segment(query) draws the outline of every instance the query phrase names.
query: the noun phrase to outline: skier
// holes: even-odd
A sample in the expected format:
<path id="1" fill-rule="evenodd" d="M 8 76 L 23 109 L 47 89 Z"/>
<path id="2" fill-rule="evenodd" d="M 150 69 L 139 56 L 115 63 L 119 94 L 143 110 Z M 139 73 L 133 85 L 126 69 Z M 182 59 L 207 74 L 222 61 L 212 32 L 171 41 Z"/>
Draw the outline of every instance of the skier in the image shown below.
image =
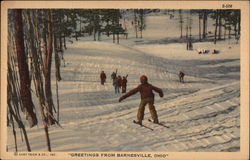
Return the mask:
<path id="1" fill-rule="evenodd" d="M 113 85 L 115 89 L 115 93 L 120 93 L 119 86 L 119 84 L 118 77 L 114 77 L 116 78 L 113 80 Z"/>
<path id="2" fill-rule="evenodd" d="M 163 92 L 161 89 L 154 86 L 148 83 L 148 80 L 146 76 L 144 75 L 140 77 L 140 80 L 141 84 L 137 87 L 133 89 L 126 94 L 121 97 L 120 96 L 119 102 L 120 102 L 126 98 L 138 92 L 140 92 L 141 96 L 141 100 L 138 111 L 137 116 L 138 121 L 135 123 L 142 125 L 142 121 L 144 118 L 144 113 L 145 107 L 148 103 L 149 107 L 149 110 L 154 123 L 159 123 L 157 113 L 155 109 L 154 102 L 154 95 L 153 91 L 159 93 L 159 96 L 162 97 L 164 96 Z"/>
<path id="3" fill-rule="evenodd" d="M 179 73 L 179 78 L 180 82 L 183 82 L 184 84 L 184 78 L 185 74 L 181 71 Z"/>
<path id="4" fill-rule="evenodd" d="M 121 83 L 122 89 L 122 93 L 126 93 L 127 82 L 127 78 L 128 74 L 126 77 L 124 75 Z"/>
<path id="5" fill-rule="evenodd" d="M 122 79 L 120 75 L 118 75 L 118 84 L 119 90 L 121 88 L 122 84 Z"/>
<path id="6" fill-rule="evenodd" d="M 106 75 L 103 70 L 100 75 L 101 83 L 103 86 L 106 80 Z"/>
<path id="7" fill-rule="evenodd" d="M 113 80 L 113 84 L 116 77 L 117 73 L 117 68 L 115 73 L 114 71 L 111 75 L 111 79 Z"/>

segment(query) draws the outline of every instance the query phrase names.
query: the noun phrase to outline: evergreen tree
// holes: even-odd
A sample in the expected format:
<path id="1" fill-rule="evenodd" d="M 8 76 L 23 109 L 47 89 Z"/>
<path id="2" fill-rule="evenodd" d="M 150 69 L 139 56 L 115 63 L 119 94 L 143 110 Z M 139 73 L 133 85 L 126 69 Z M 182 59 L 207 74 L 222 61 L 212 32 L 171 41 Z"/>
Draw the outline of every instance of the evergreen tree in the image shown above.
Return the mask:
<path id="1" fill-rule="evenodd" d="M 142 38 L 142 32 L 146 27 L 145 18 L 145 14 L 143 9 L 139 9 L 138 13 L 139 11 L 139 16 L 138 27 L 141 34 L 140 33 L 140 38 Z"/>
<path id="2" fill-rule="evenodd" d="M 203 34 L 202 35 L 204 40 L 206 38 L 207 32 L 207 22 L 208 14 L 207 10 L 203 10 Z"/>
<path id="3" fill-rule="evenodd" d="M 51 10 L 47 10 L 48 24 L 47 29 L 48 27 L 48 37 L 47 35 L 48 43 L 47 53 L 45 56 L 45 93 L 48 106 L 48 123 L 49 125 L 53 125 L 55 123 L 53 119 L 53 110 L 52 110 L 54 107 L 52 96 L 51 87 L 51 65 L 52 61 L 53 45 L 53 38 L 52 21 L 52 15 Z"/>
<path id="4" fill-rule="evenodd" d="M 134 9 L 134 26 L 135 30 L 136 38 L 138 38 L 138 31 L 137 33 L 138 29 L 138 25 L 137 14 L 137 9 Z"/>
<path id="5" fill-rule="evenodd" d="M 20 92 L 21 98 L 23 105 L 26 110 L 27 114 L 27 118 L 31 128 L 32 127 L 36 125 L 37 125 L 37 118 L 35 113 L 33 109 L 34 109 L 34 105 L 32 101 L 31 92 L 30 86 L 31 87 L 30 81 L 31 83 L 29 72 L 29 68 L 27 62 L 27 57 L 25 52 L 24 39 L 23 29 L 22 10 L 20 9 L 14 9 L 13 12 L 14 28 L 15 34 L 16 54 L 18 65 L 20 81 Z"/>
<path id="6" fill-rule="evenodd" d="M 214 44 L 216 44 L 217 37 L 217 33 L 218 23 L 220 11 L 217 9 L 215 12 L 215 16 L 216 20 L 215 25 L 214 40 Z"/>
<path id="7" fill-rule="evenodd" d="M 110 31 L 113 35 L 113 43 L 115 43 L 115 34 L 117 37 L 117 43 L 119 43 L 119 35 L 122 33 L 124 33 L 124 28 L 123 30 L 121 23 L 120 25 L 120 20 L 122 17 L 122 16 L 119 9 L 113 9 L 108 11 L 108 15 L 110 18 L 110 23 L 111 23 L 109 27 L 107 27 L 111 30 Z"/>
<path id="8" fill-rule="evenodd" d="M 180 29 L 181 33 L 180 38 L 182 38 L 183 24 L 184 23 L 183 18 L 182 11 L 183 10 L 179 9 L 179 17 Z"/>

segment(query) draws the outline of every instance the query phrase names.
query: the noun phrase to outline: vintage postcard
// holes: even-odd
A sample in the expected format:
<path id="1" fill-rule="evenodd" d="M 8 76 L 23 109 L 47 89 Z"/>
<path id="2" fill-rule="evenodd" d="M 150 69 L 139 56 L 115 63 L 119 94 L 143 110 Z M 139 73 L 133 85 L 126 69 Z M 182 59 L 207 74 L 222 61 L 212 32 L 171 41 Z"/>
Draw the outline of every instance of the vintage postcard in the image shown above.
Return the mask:
<path id="1" fill-rule="evenodd" d="M 125 159 L 134 160 L 140 159 L 145 160 L 183 160 L 200 159 L 247 160 L 249 156 L 249 1 L 83 1 L 22 1 L 1 2 L 1 147 L 0 158 L 5 160 L 46 159 L 121 160 Z"/>

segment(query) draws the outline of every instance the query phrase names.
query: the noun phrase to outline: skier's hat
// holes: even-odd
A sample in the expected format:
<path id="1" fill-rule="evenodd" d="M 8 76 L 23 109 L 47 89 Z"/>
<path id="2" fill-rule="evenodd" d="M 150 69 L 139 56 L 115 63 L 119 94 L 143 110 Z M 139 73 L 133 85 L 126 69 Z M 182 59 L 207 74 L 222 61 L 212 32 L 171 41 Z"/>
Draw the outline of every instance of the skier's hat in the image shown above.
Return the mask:
<path id="1" fill-rule="evenodd" d="M 147 82 L 148 78 L 144 75 L 143 74 L 140 78 L 140 80 L 143 84 L 143 82 Z"/>

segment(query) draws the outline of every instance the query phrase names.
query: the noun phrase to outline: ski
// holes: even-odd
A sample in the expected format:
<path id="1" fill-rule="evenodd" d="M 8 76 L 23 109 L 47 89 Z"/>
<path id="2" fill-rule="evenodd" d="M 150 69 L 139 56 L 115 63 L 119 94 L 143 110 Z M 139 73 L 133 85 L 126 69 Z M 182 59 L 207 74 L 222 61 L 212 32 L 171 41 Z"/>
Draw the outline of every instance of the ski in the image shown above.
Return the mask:
<path id="1" fill-rule="evenodd" d="M 150 119 L 148 119 L 149 122 L 162 126 L 166 128 L 170 128 L 170 127 L 165 125 L 161 123 L 155 123 Z"/>
<path id="2" fill-rule="evenodd" d="M 134 123 L 141 126 L 142 127 L 146 128 L 152 131 L 153 131 L 153 129 L 142 124 L 140 124 L 134 120 L 133 119 L 133 123 Z"/>

